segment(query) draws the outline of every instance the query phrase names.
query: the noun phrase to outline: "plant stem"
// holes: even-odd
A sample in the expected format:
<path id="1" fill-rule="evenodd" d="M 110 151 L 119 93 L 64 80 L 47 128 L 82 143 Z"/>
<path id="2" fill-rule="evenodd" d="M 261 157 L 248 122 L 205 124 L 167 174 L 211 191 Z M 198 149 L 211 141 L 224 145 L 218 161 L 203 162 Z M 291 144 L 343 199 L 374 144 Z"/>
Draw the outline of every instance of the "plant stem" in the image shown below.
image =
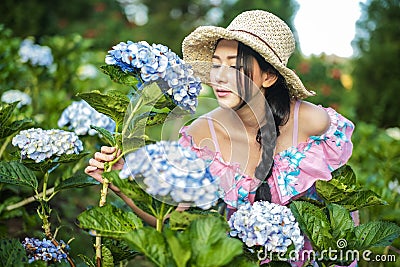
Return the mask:
<path id="1" fill-rule="evenodd" d="M 42 192 L 40 193 L 25 199 L 21 201 L 11 205 L 7 206 L 6 209 L 8 211 L 18 208 L 35 201 L 43 196 L 44 192 Z M 50 194 L 54 193 L 55 187 L 49 189 L 47 189 L 45 193 L 46 195 L 50 195 Z"/>
<path id="2" fill-rule="evenodd" d="M 4 142 L 0 149 L 0 157 L 1 159 L 2 155 L 4 152 L 7 146 L 11 139 L 11 136 L 8 136 Z"/>
<path id="3" fill-rule="evenodd" d="M 161 206 L 159 214 L 157 214 L 156 221 L 156 229 L 158 232 L 162 232 L 163 221 L 164 217 L 164 211 L 165 205 L 163 201 L 161 204 Z"/>

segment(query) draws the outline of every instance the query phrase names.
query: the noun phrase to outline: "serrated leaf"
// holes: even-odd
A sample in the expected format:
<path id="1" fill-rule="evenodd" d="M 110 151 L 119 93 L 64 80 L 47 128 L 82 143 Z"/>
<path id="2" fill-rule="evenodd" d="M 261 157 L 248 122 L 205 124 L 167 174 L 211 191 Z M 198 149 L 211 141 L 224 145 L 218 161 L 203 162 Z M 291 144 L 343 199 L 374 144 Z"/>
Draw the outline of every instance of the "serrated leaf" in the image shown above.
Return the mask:
<path id="1" fill-rule="evenodd" d="M 187 228 L 190 224 L 193 221 L 201 217 L 204 217 L 208 215 L 200 214 L 195 214 L 187 212 L 182 211 L 178 211 L 174 210 L 176 211 L 171 212 L 169 219 L 169 224 L 171 229 L 176 230 L 183 230 Z"/>
<path id="2" fill-rule="evenodd" d="M 182 233 L 166 228 L 164 228 L 163 234 L 168 245 L 169 250 L 171 251 L 172 257 L 174 260 L 177 267 L 186 267 L 189 260 L 190 260 L 191 254 L 191 250 L 187 249 L 190 245 L 190 240 L 184 237 L 186 237 L 189 235 L 183 235 Z"/>
<path id="3" fill-rule="evenodd" d="M 106 128 L 98 127 L 93 125 L 89 126 L 93 129 L 95 129 L 101 136 L 110 146 L 114 146 L 116 145 L 116 141 L 112 133 L 105 129 Z"/>
<path id="4" fill-rule="evenodd" d="M 337 180 L 342 183 L 349 186 L 357 184 L 356 183 L 356 177 L 354 172 L 350 166 L 348 165 L 344 165 L 332 172 L 332 178 Z"/>
<path id="5" fill-rule="evenodd" d="M 126 95 L 116 93 L 115 91 L 104 94 L 97 90 L 91 92 L 85 93 L 80 93 L 76 95 L 84 100 L 97 111 L 110 117 L 118 125 L 122 125 L 125 115 L 128 106 L 130 101 Z"/>
<path id="6" fill-rule="evenodd" d="M 157 201 L 144 191 L 143 188 L 134 181 L 130 181 L 127 179 L 120 179 L 118 175 L 116 176 L 112 175 L 114 176 L 108 177 L 107 177 L 112 183 L 120 189 L 122 193 L 123 193 L 134 201 L 138 207 L 146 212 L 151 214 L 152 213 L 152 209 L 148 208 L 153 206 L 153 201 Z"/>
<path id="7" fill-rule="evenodd" d="M 43 173 L 47 172 L 52 169 L 55 169 L 61 163 L 71 163 L 75 161 L 77 161 L 90 154 L 90 152 L 86 151 L 82 151 L 81 153 L 77 154 L 64 154 L 58 157 L 54 157 L 50 158 L 38 163 L 31 159 L 24 159 L 23 158 L 22 163 L 30 169 L 35 171 L 39 171 Z"/>
<path id="8" fill-rule="evenodd" d="M 35 174 L 29 169 L 22 164 L 13 160 L 12 162 L 0 162 L 0 182 L 9 184 L 25 186 L 29 186 L 35 190 L 37 190 L 38 186 L 38 182 Z"/>
<path id="9" fill-rule="evenodd" d="M 57 191 L 74 188 L 80 188 L 88 186 L 96 185 L 100 184 L 98 181 L 84 173 L 76 173 L 71 177 L 62 181 L 55 187 L 55 191 Z"/>
<path id="10" fill-rule="evenodd" d="M 400 233 L 400 227 L 394 223 L 383 221 L 374 221 L 364 224 L 360 225 L 355 228 L 356 239 L 355 247 L 359 250 L 363 250 L 374 247 L 382 247 L 391 245 L 395 239 L 399 237 Z"/>
<path id="11" fill-rule="evenodd" d="M 102 238 L 102 242 L 111 252 L 112 256 L 114 260 L 114 264 L 116 264 L 121 261 L 125 260 L 129 260 L 136 256 L 136 255 L 140 253 L 129 248 L 128 244 L 123 240 L 118 240 L 110 238 Z"/>
<path id="12" fill-rule="evenodd" d="M 87 256 L 82 254 L 78 254 L 78 255 L 82 260 L 88 267 L 96 267 L 96 266 L 92 260 L 88 257 Z"/>
<path id="13" fill-rule="evenodd" d="M 130 245 L 130 247 L 142 253 L 150 260 L 158 266 L 170 266 L 171 260 L 168 249 L 166 243 L 162 234 L 158 232 L 155 228 L 151 227 L 144 227 L 130 232 L 123 236 L 124 240 Z"/>
<path id="14" fill-rule="evenodd" d="M 21 267 L 25 265 L 23 264 L 28 262 L 28 261 L 25 250 L 23 246 L 19 240 L 15 239 L 1 239 L 0 242 L 0 266 L 5 267 Z"/>
<path id="15" fill-rule="evenodd" d="M 332 230 L 333 239 L 337 240 L 341 239 L 352 240 L 354 237 L 354 223 L 351 216 L 349 211 L 346 208 L 336 204 L 330 204 L 326 205 L 329 213 L 329 218 Z"/>
<path id="16" fill-rule="evenodd" d="M 356 178 L 354 173 L 350 166 L 345 165 L 332 173 L 332 178 L 330 181 L 326 181 L 318 180 L 316 183 L 316 189 L 319 196 L 329 203 L 334 203 L 343 206 L 350 211 L 355 211 L 367 206 L 380 205 L 386 205 L 387 203 L 379 197 L 376 193 L 371 190 L 365 188 L 356 184 Z"/>
<path id="17" fill-rule="evenodd" d="M 14 110 L 18 104 L 18 102 L 13 102 L 15 103 L 5 104 L 1 103 L 0 108 L 0 125 L 2 126 L 6 125 L 6 124 L 8 120 L 11 116 Z"/>
<path id="18" fill-rule="evenodd" d="M 237 239 L 229 238 L 226 234 L 226 232 L 229 227 L 222 217 L 209 216 L 209 217 L 200 218 L 192 222 L 188 229 L 186 231 L 190 236 L 192 251 L 192 258 L 191 263 L 195 266 L 205 266 L 203 267 L 222 266 L 228 264 L 233 258 L 243 253 L 243 243 Z"/>
<path id="19" fill-rule="evenodd" d="M 314 248 L 318 251 L 325 249 L 332 248 L 334 244 L 330 224 L 326 215 L 321 209 L 314 205 L 310 203 L 302 201 L 294 201 L 290 204 L 290 208 L 303 233 L 305 233 L 312 243 Z"/>
<path id="20" fill-rule="evenodd" d="M 25 119 L 21 120 L 15 121 L 10 124 L 4 125 L 2 124 L 0 128 L 0 139 L 10 136 L 22 130 L 32 126 L 33 125 L 33 121 L 30 119 Z"/>
<path id="21" fill-rule="evenodd" d="M 102 245 L 101 248 L 102 257 L 101 266 L 104 267 L 114 267 L 114 262 L 113 257 L 111 252 L 106 246 Z"/>
<path id="22" fill-rule="evenodd" d="M 78 216 L 79 226 L 80 228 L 94 230 L 98 235 L 103 236 L 109 237 L 118 238 L 127 233 L 135 229 L 143 226 L 142 221 L 132 212 L 127 212 L 120 209 L 111 205 L 107 204 L 102 207 L 96 207 L 89 210 L 85 211 Z"/>
<path id="23" fill-rule="evenodd" d="M 139 80 L 135 77 L 130 74 L 123 71 L 117 66 L 113 65 L 104 65 L 100 67 L 103 72 L 109 76 L 112 81 L 125 85 L 132 86 L 136 88 L 139 82 Z"/>

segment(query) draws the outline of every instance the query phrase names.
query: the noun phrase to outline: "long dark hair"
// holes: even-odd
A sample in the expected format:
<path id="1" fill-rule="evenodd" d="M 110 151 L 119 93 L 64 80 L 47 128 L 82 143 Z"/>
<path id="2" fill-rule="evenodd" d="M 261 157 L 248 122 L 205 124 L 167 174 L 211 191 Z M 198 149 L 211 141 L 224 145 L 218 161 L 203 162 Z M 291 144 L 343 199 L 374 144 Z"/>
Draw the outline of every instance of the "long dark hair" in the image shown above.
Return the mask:
<path id="1" fill-rule="evenodd" d="M 244 80 L 243 86 L 238 86 L 238 94 L 241 96 L 242 100 L 236 108 L 236 110 L 244 106 L 251 97 L 251 89 L 250 91 L 253 75 L 253 58 L 256 59 L 262 71 L 273 74 L 277 76 L 277 80 L 273 85 L 266 89 L 265 96 L 274 119 L 276 132 L 276 136 L 280 135 L 279 127 L 287 123 L 290 113 L 290 95 L 288 87 L 285 80 L 281 74 L 258 53 L 251 48 L 239 42 L 236 64 L 236 69 L 242 69 L 245 76 L 250 78 Z M 260 200 L 264 200 L 271 201 L 271 193 L 267 181 L 272 175 L 272 165 L 268 171 L 260 167 L 261 163 L 256 170 L 256 177 L 261 178 L 261 174 L 265 179 L 263 182 L 258 188 L 256 192 L 255 201 Z M 266 145 L 263 145 L 261 135 L 262 129 L 258 129 L 256 140 L 260 145 L 264 152 Z M 241 84 L 242 79 L 238 75 L 237 80 L 238 84 Z M 268 153 L 262 153 L 263 157 Z"/>

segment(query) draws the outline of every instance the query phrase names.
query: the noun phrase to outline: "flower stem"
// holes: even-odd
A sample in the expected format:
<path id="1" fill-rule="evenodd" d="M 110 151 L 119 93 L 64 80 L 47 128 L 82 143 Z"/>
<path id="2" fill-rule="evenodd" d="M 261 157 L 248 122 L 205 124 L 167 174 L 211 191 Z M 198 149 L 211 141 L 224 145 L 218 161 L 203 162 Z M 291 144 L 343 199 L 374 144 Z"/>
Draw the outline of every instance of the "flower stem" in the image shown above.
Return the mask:
<path id="1" fill-rule="evenodd" d="M 163 201 L 161 204 L 161 206 L 159 214 L 157 214 L 156 221 L 156 229 L 158 232 L 162 232 L 162 228 L 163 224 L 164 214 L 163 216 L 165 205 Z"/>
<path id="2" fill-rule="evenodd" d="M 7 146 L 11 139 L 11 136 L 9 136 L 9 138 L 8 136 L 2 145 L 0 149 L 0 157 L 1 159 L 2 155 L 4 152 Z"/>
<path id="3" fill-rule="evenodd" d="M 7 206 L 6 209 L 8 211 L 15 209 L 16 209 L 30 203 L 35 201 L 43 197 L 44 192 L 42 192 L 40 193 L 35 195 L 31 197 L 25 199 L 21 201 L 11 205 Z M 55 187 L 52 187 L 54 188 L 47 189 L 45 193 L 47 195 L 49 195 L 54 193 Z"/>

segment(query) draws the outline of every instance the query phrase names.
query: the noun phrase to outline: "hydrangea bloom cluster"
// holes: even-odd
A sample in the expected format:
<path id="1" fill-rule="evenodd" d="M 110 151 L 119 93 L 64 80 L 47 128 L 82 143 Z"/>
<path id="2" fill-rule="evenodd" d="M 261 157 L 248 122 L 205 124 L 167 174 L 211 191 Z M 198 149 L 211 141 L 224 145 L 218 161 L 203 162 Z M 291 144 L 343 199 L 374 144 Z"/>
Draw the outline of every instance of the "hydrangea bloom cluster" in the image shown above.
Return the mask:
<path id="1" fill-rule="evenodd" d="M 268 252 L 274 252 L 285 253 L 290 245 L 293 244 L 297 253 L 304 246 L 304 237 L 300 234 L 300 229 L 290 209 L 284 206 L 264 201 L 257 201 L 252 205 L 249 203 L 240 207 L 231 217 L 228 222 L 231 228 L 230 235 L 239 237 L 248 247 L 257 246 L 263 246 Z"/>
<path id="2" fill-rule="evenodd" d="M 26 237 L 22 242 L 22 244 L 27 252 L 28 258 L 28 262 L 31 263 L 36 260 L 40 260 L 53 263 L 60 262 L 67 259 L 67 254 L 63 251 L 69 251 L 69 245 L 65 244 L 61 239 L 58 246 L 54 245 L 51 241 L 44 238 L 42 241 L 38 239 L 34 238 L 30 238 Z"/>
<path id="3" fill-rule="evenodd" d="M 170 204 L 185 203 L 189 203 L 194 205 L 203 209 L 208 209 L 213 205 L 219 197 L 219 178 L 211 174 L 209 168 L 207 161 L 198 157 L 196 153 L 189 148 L 181 146 L 177 141 L 161 141 L 154 144 L 147 145 L 132 153 L 128 154 L 125 158 L 125 164 L 120 173 L 120 178 L 126 178 L 130 177 L 139 178 L 143 178 L 143 184 L 146 192 L 163 201 L 170 202 Z M 141 185 L 140 179 L 137 179 Z"/>
<path id="4" fill-rule="evenodd" d="M 32 98 L 27 94 L 18 90 L 9 90 L 5 92 L 4 92 L 1 97 L 1 101 L 7 103 L 13 103 L 19 101 L 18 105 L 17 103 L 17 108 L 19 108 L 23 106 L 31 104 Z"/>
<path id="5" fill-rule="evenodd" d="M 161 79 L 168 83 L 168 88 L 163 89 L 164 93 L 170 97 L 176 104 L 184 109 L 194 112 L 197 105 L 197 97 L 201 89 L 201 83 L 199 78 L 195 77 L 191 66 L 188 65 L 166 46 L 159 44 L 155 44 L 149 45 L 146 41 L 136 42 L 129 41 L 125 42 L 121 42 L 115 46 L 113 46 L 113 50 L 109 50 L 105 60 L 106 64 L 119 66 L 123 71 L 133 73 L 140 81 L 149 82 Z"/>
<path id="6" fill-rule="evenodd" d="M 59 120 L 58 121 L 58 125 L 60 128 L 68 125 L 68 129 L 73 130 L 78 135 L 86 135 L 88 134 L 92 136 L 98 133 L 96 130 L 90 128 L 91 125 L 104 128 L 110 132 L 113 132 L 115 129 L 115 123 L 112 119 L 107 116 L 103 114 L 98 112 L 93 108 L 85 101 L 81 100 L 82 101 L 75 101 L 63 111 Z"/>
<path id="7" fill-rule="evenodd" d="M 26 158 L 33 159 L 37 163 L 41 162 L 48 158 L 55 156 L 60 156 L 64 154 L 78 154 L 84 149 L 81 141 L 75 133 L 61 130 L 58 129 L 44 130 L 40 128 L 31 128 L 31 129 L 20 131 L 12 140 L 12 144 L 19 147 L 21 150 L 21 158 L 25 159 Z"/>
<path id="8" fill-rule="evenodd" d="M 38 66 L 49 67 L 51 66 L 53 62 L 53 58 L 51 50 L 48 46 L 41 46 L 33 43 L 33 41 L 29 39 L 26 39 L 21 43 L 19 51 L 19 55 L 23 63 L 29 62 L 34 66 Z"/>

